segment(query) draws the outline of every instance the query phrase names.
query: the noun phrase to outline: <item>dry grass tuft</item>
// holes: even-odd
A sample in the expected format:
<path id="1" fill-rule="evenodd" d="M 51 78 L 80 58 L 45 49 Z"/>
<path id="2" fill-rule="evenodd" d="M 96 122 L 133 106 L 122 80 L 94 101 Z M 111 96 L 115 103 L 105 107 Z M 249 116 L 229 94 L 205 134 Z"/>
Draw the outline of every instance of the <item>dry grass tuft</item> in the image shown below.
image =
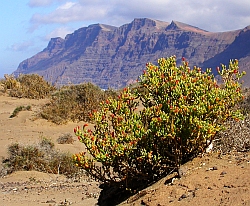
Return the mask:
<path id="1" fill-rule="evenodd" d="M 70 133 L 65 133 L 67 134 L 62 134 L 57 140 L 58 144 L 73 144 L 74 140 L 75 141 Z"/>
<path id="2" fill-rule="evenodd" d="M 75 177 L 81 173 L 81 170 L 77 167 L 76 167 L 72 161 L 72 154 L 67 153 L 58 151 L 54 149 L 54 143 L 50 139 L 46 138 L 42 138 L 38 145 L 23 145 L 16 143 L 11 144 L 8 148 L 8 157 L 3 160 L 4 169 L 1 172 L 1 176 L 12 173 L 15 171 L 29 171 L 33 170 L 47 173 L 60 174 L 66 175 L 68 177 Z"/>
<path id="3" fill-rule="evenodd" d="M 245 88 L 247 89 L 242 90 L 245 97 L 243 101 L 236 106 L 236 108 L 242 110 L 243 113 L 245 117 L 245 119 L 237 122 L 232 119 L 228 119 L 225 124 L 225 130 L 221 131 L 216 134 L 215 139 L 214 150 L 217 151 L 224 153 L 229 153 L 233 151 L 243 152 L 244 151 L 250 151 L 250 89 Z"/>

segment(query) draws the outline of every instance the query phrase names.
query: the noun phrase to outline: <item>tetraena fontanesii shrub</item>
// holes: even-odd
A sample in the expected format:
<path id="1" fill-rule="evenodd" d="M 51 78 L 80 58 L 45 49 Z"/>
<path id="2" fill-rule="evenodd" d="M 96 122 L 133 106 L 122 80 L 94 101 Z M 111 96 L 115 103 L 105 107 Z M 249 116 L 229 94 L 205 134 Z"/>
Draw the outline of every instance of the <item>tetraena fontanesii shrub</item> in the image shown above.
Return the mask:
<path id="1" fill-rule="evenodd" d="M 151 182 L 164 176 L 173 171 L 178 171 L 180 165 L 193 158 L 203 151 L 208 145 L 209 140 L 212 141 L 216 133 L 222 129 L 223 122 L 228 118 L 232 116 L 235 120 L 242 118 L 241 112 L 232 109 L 235 104 L 243 99 L 241 91 L 241 85 L 238 81 L 244 73 L 240 73 L 237 60 L 230 61 L 228 69 L 225 65 L 218 69 L 218 73 L 222 76 L 223 83 L 218 85 L 210 69 L 203 71 L 197 67 L 190 69 L 188 62 L 183 59 L 183 64 L 177 67 L 175 56 L 166 59 L 162 58 L 158 60 L 158 66 L 151 63 L 146 64 L 146 69 L 140 79 L 139 83 L 144 92 L 142 93 L 132 93 L 129 88 L 125 88 L 121 93 L 117 99 L 109 99 L 102 103 L 100 111 L 94 111 L 91 115 L 95 123 L 94 130 L 88 129 L 87 125 L 75 128 L 74 131 L 80 141 L 85 144 L 87 151 L 74 155 L 74 160 L 77 165 L 83 168 L 93 177 L 101 181 L 105 184 L 113 185 L 118 185 L 123 188 L 137 189 L 141 186 Z M 142 110 L 137 111 L 138 104 Z"/>

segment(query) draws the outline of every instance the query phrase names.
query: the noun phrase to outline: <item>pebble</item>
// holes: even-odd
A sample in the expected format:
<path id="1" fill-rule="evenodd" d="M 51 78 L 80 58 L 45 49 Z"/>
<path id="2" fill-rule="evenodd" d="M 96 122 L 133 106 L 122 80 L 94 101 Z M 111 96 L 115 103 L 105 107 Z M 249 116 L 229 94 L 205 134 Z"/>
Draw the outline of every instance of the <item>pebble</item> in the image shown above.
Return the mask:
<path id="1" fill-rule="evenodd" d="M 182 194 L 180 198 L 177 200 L 180 201 L 185 198 L 187 198 L 187 195 L 186 194 Z"/>
<path id="2" fill-rule="evenodd" d="M 46 201 L 46 203 L 55 203 L 57 202 L 53 200 L 50 200 Z"/>
<path id="3" fill-rule="evenodd" d="M 217 166 L 215 166 L 211 169 L 215 170 L 218 170 Z"/>

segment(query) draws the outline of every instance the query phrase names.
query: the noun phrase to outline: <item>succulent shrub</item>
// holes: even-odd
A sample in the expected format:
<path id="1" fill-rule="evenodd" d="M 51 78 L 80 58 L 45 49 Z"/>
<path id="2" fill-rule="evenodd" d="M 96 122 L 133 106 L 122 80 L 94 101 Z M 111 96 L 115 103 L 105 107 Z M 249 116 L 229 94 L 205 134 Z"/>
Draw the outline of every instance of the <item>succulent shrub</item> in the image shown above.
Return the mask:
<path id="1" fill-rule="evenodd" d="M 241 85 L 238 81 L 244 73 L 239 73 L 238 60 L 230 61 L 228 69 L 225 65 L 218 69 L 218 74 L 222 76 L 223 83 L 219 86 L 209 68 L 204 72 L 198 66 L 192 69 L 188 66 L 188 62 L 183 59 L 183 64 L 177 67 L 175 56 L 168 58 L 160 58 L 157 65 L 150 63 L 146 63 L 146 69 L 140 77 L 139 83 L 140 87 L 137 92 L 131 92 L 129 88 L 125 88 L 120 94 L 117 99 L 110 98 L 101 103 L 101 108 L 97 111 L 93 111 L 91 117 L 95 124 L 94 130 L 88 129 L 87 125 L 75 128 L 74 131 L 80 141 L 85 144 L 87 151 L 74 155 L 74 160 L 77 165 L 83 168 L 93 177 L 101 181 L 107 185 L 117 185 L 121 188 L 137 189 L 174 171 L 178 171 L 180 165 L 193 158 L 204 151 L 207 146 L 209 141 L 212 141 L 216 133 L 222 129 L 223 123 L 227 118 L 231 117 L 237 120 L 243 117 L 238 110 L 232 109 L 236 103 L 242 100 Z M 136 109 L 142 104 L 141 110 Z"/>

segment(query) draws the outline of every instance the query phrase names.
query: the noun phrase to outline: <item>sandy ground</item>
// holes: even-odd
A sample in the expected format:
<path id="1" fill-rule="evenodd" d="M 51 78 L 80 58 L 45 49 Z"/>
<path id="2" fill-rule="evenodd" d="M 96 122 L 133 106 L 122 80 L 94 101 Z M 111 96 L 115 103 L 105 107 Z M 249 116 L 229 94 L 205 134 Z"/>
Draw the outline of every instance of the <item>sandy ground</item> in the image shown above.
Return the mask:
<path id="1" fill-rule="evenodd" d="M 153 205 L 157 206 L 170 205 L 228 205 L 250 205 L 250 153 L 235 153 L 226 155 L 222 155 L 215 153 L 196 158 L 182 167 L 184 175 L 181 179 L 170 178 L 174 175 L 165 178 L 126 200 L 122 205 Z M 22 205 L 29 206 L 42 205 L 46 206 L 79 205 L 96 205 L 100 191 L 98 183 L 84 176 L 80 182 L 75 182 L 61 175 L 50 174 L 33 171 L 20 171 L 4 177 L 0 178 L 0 205 L 5 206 L 13 206 Z M 37 144 L 42 137 L 51 138 L 55 144 L 56 148 L 64 151 L 68 151 L 72 153 L 77 153 L 84 150 L 84 146 L 76 140 L 73 144 L 57 144 L 56 140 L 61 135 L 67 133 L 73 134 L 73 128 L 84 123 L 69 123 L 66 125 L 56 125 L 41 119 L 36 119 L 35 114 L 47 100 L 35 100 L 12 98 L 0 94 L 0 158 L 6 157 L 8 145 L 14 142 L 25 144 Z M 32 106 L 32 111 L 21 111 L 16 118 L 8 118 L 17 106 L 28 106 Z"/>
<path id="2" fill-rule="evenodd" d="M 234 206 L 237 205 L 250 205 L 250 153 L 233 153 L 233 154 L 221 156 L 217 154 L 211 154 L 196 158 L 192 161 L 182 166 L 185 175 L 179 179 L 171 178 L 172 176 L 164 178 L 157 183 L 125 201 L 123 205 L 147 205 L 162 206 L 164 205 L 181 206 L 220 205 Z"/>

